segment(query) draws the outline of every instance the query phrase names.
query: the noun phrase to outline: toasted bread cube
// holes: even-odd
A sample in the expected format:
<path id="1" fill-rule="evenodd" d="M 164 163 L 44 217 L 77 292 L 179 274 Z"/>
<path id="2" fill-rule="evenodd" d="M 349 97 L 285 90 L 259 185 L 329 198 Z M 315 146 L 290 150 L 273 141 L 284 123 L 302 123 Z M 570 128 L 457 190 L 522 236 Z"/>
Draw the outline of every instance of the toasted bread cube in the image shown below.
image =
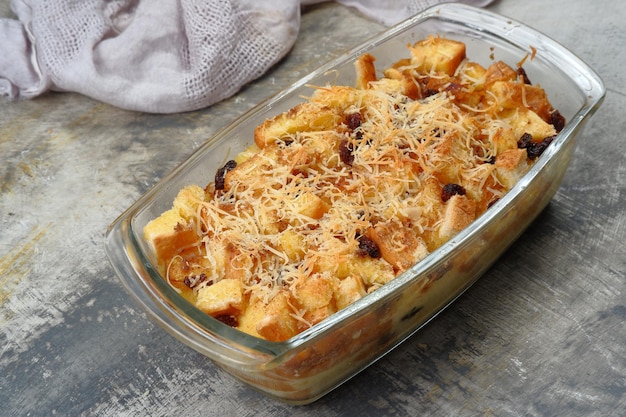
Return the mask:
<path id="1" fill-rule="evenodd" d="M 517 72 L 514 70 L 507 64 L 501 61 L 497 61 L 488 67 L 485 76 L 485 84 L 488 85 L 498 81 L 515 81 L 517 78 Z"/>
<path id="2" fill-rule="evenodd" d="M 402 58 L 392 64 L 393 65 L 387 69 L 391 68 L 399 71 L 403 71 L 412 66 L 412 61 L 410 57 L 408 58 Z M 386 68 L 385 71 L 387 70 Z"/>
<path id="3" fill-rule="evenodd" d="M 334 313 L 336 309 L 333 303 L 333 294 L 334 296 L 332 281 L 326 276 L 317 274 L 297 283 L 294 288 L 293 293 L 296 302 L 300 307 L 306 311 L 303 317 L 307 321 L 312 324 L 316 324 Z"/>
<path id="4" fill-rule="evenodd" d="M 382 258 L 373 258 L 366 255 L 362 256 L 357 253 L 356 249 L 346 244 L 344 248 L 338 247 L 336 250 L 327 252 L 315 260 L 315 270 L 321 272 L 327 272 L 339 279 L 343 279 L 351 275 L 359 276 L 368 287 L 376 283 L 382 285 L 394 278 L 394 272 L 393 268 L 387 261 Z"/>
<path id="5" fill-rule="evenodd" d="M 294 211 L 299 214 L 314 219 L 319 219 L 328 211 L 329 207 L 321 198 L 309 191 L 307 191 L 295 197 L 292 201 L 292 206 Z"/>
<path id="6" fill-rule="evenodd" d="M 316 309 L 307 311 L 303 316 L 303 319 L 312 326 L 318 323 L 327 318 L 333 314 L 337 311 L 331 304 Z"/>
<path id="7" fill-rule="evenodd" d="M 463 195 L 454 195 L 447 201 L 443 219 L 439 231 L 439 236 L 442 241 L 443 242 L 447 241 L 466 227 L 475 220 L 476 214 L 476 207 L 474 201 Z"/>
<path id="8" fill-rule="evenodd" d="M 334 289 L 334 297 L 337 308 L 339 310 L 344 308 L 361 298 L 367 294 L 363 281 L 358 275 L 350 275 L 337 282 Z"/>
<path id="9" fill-rule="evenodd" d="M 250 157 L 238 165 L 233 169 L 227 172 L 224 178 L 224 186 L 225 190 L 229 190 L 236 186 L 247 187 L 260 181 L 263 176 L 263 172 L 269 171 L 276 163 L 277 155 L 275 150 L 265 150 Z"/>
<path id="10" fill-rule="evenodd" d="M 304 237 L 300 234 L 296 233 L 293 229 L 285 229 L 280 235 L 278 244 L 278 248 L 288 257 L 290 261 L 295 262 L 302 260 L 306 251 L 306 243 Z"/>
<path id="11" fill-rule="evenodd" d="M 271 341 L 283 341 L 288 339 L 298 333 L 298 322 L 292 315 L 289 303 L 289 296 L 287 291 L 281 291 L 266 305 L 263 317 L 258 322 L 256 326 L 256 331 L 264 338 Z"/>
<path id="12" fill-rule="evenodd" d="M 173 233 L 178 224 L 185 226 L 189 225 L 192 220 L 195 216 L 199 205 L 204 199 L 204 190 L 198 186 L 192 185 L 183 188 L 174 199 L 173 207 L 165 212 L 160 216 L 148 223 L 144 229 L 144 237 L 150 242 L 160 235 L 168 235 Z"/>
<path id="13" fill-rule="evenodd" d="M 390 67 L 385 69 L 384 68 L 383 73 L 384 77 L 390 80 L 402 80 L 403 76 L 403 72 L 401 71 L 397 68 L 393 67 Z"/>
<path id="14" fill-rule="evenodd" d="M 423 187 L 416 202 L 421 210 L 422 216 L 430 220 L 431 224 L 438 220 L 443 209 L 443 203 L 441 199 L 441 195 L 442 187 L 437 179 L 433 176 L 427 178 L 423 185 Z M 429 250 L 431 251 L 435 248 L 429 247 Z"/>
<path id="15" fill-rule="evenodd" d="M 211 273 L 208 263 L 205 259 L 199 256 L 189 256 L 189 254 L 185 254 L 185 258 L 182 256 L 176 256 L 169 258 L 171 259 L 167 265 L 164 265 L 166 273 L 164 277 L 170 285 L 184 292 L 191 292 L 191 288 L 185 284 L 185 279 L 188 277 L 199 277 L 201 274 L 210 275 Z"/>
<path id="16" fill-rule="evenodd" d="M 245 149 L 241 152 L 236 155 L 235 155 L 234 159 L 237 164 L 238 165 L 243 163 L 255 155 L 260 151 L 260 149 L 256 144 L 252 144 Z"/>
<path id="17" fill-rule="evenodd" d="M 527 133 L 531 135 L 534 141 L 540 141 L 548 137 L 556 135 L 556 131 L 553 125 L 546 122 L 542 119 L 534 112 L 531 110 L 519 109 L 506 119 L 510 124 L 514 130 L 516 137 L 520 138 L 523 134 Z"/>
<path id="18" fill-rule="evenodd" d="M 200 241 L 195 232 L 178 213 L 175 209 L 170 209 L 163 213 L 157 218 L 148 223 L 144 229 L 144 237 L 159 260 L 167 260 L 179 253 L 182 248 L 186 248 Z"/>
<path id="19" fill-rule="evenodd" d="M 324 108 L 337 110 L 341 113 L 352 106 L 360 104 L 363 98 L 368 94 L 367 90 L 362 90 L 345 86 L 331 86 L 327 87 L 319 88 L 310 99 L 310 102 L 315 104 Z"/>
<path id="20" fill-rule="evenodd" d="M 337 109 L 311 102 L 306 102 L 298 105 L 286 112 L 267 120 L 256 128 L 254 134 L 254 138 L 256 145 L 260 148 L 264 148 L 268 145 L 274 143 L 281 138 L 285 138 L 298 132 L 305 132 L 329 130 L 341 122 L 341 117 Z"/>
<path id="21" fill-rule="evenodd" d="M 412 56 L 412 64 L 416 66 L 418 71 L 428 73 L 432 72 L 443 73 L 452 76 L 460 64 L 466 57 L 466 48 L 464 43 L 448 39 L 432 36 L 427 39 L 415 43 L 410 49 Z"/>
<path id="22" fill-rule="evenodd" d="M 394 267 L 397 272 L 401 272 L 407 269 L 428 255 L 428 250 L 423 241 L 416 236 L 413 230 L 396 223 L 386 223 L 376 225 L 375 227 L 368 230 L 368 235 L 377 245 L 383 258 Z"/>
<path id="23" fill-rule="evenodd" d="M 197 215 L 197 209 L 199 204 L 204 201 L 205 194 L 203 189 L 196 185 L 190 185 L 183 188 L 178 194 L 174 200 L 173 204 L 173 208 L 178 211 L 181 217 L 188 221 Z"/>
<path id="24" fill-rule="evenodd" d="M 228 249 L 228 244 L 224 241 L 215 239 L 210 241 L 210 243 L 206 245 L 207 253 L 203 257 L 208 263 L 211 275 L 222 278 L 225 273 L 228 264 L 231 260 L 233 254 Z"/>
<path id="25" fill-rule="evenodd" d="M 483 85 L 486 81 L 487 69 L 481 65 L 477 63 L 473 62 L 467 62 L 462 66 L 460 76 L 461 80 L 467 82 L 475 87 Z"/>
<path id="26" fill-rule="evenodd" d="M 253 259 L 249 253 L 239 251 L 231 244 L 226 243 L 224 250 L 224 277 L 227 278 L 237 280 L 243 282 L 247 281 L 251 274 L 254 267 Z"/>
<path id="27" fill-rule="evenodd" d="M 392 94 L 399 91 L 402 92 L 404 88 L 404 82 L 401 73 L 398 78 L 382 78 L 378 80 L 371 83 L 370 88 L 376 91 L 380 91 L 384 92 L 388 94 Z"/>
<path id="28" fill-rule="evenodd" d="M 464 184 L 468 196 L 476 201 L 476 209 L 477 213 L 483 213 L 504 194 L 504 188 L 497 178 L 495 165 L 489 164 L 483 164 L 485 168 L 480 177 L 478 177 L 473 181 Z"/>
<path id="29" fill-rule="evenodd" d="M 548 121 L 553 110 L 551 105 L 548 100 L 544 90 L 537 87 L 517 82 L 507 81 L 496 81 L 487 89 L 497 98 L 498 104 L 501 108 L 508 109 L 521 108 L 525 107 L 533 111 L 544 121 Z"/>
<path id="30" fill-rule="evenodd" d="M 271 235 L 279 233 L 285 226 L 281 220 L 279 215 L 276 210 L 264 210 L 262 211 L 257 211 L 255 215 L 258 221 L 259 231 L 263 234 L 267 235 Z"/>
<path id="31" fill-rule="evenodd" d="M 527 151 L 524 149 L 516 149 L 518 148 L 508 150 L 498 155 L 495 162 L 496 172 L 498 179 L 507 190 L 514 186 L 527 171 L 529 167 L 527 156 Z"/>
<path id="32" fill-rule="evenodd" d="M 170 258 L 182 249 L 187 248 L 198 241 L 198 237 L 192 227 L 193 221 L 198 209 L 199 204 L 204 200 L 204 190 L 197 186 L 187 186 L 180 191 L 174 201 L 172 208 L 166 211 L 156 218 L 152 220 L 143 229 L 144 237 L 160 260 Z"/>
<path id="33" fill-rule="evenodd" d="M 421 98 L 420 93 L 420 89 L 411 71 L 404 70 L 402 71 L 395 67 L 391 67 L 384 70 L 385 77 L 372 85 L 377 90 L 384 91 L 392 94 L 399 91 L 408 97 L 415 100 Z"/>
<path id="34" fill-rule="evenodd" d="M 461 184 L 466 191 L 466 195 L 477 203 L 477 211 L 482 213 L 495 198 L 502 186 L 497 181 L 495 175 L 496 168 L 494 164 L 485 163 L 472 170 L 470 175 L 464 176 L 463 175 Z"/>
<path id="35" fill-rule="evenodd" d="M 443 160 L 438 166 L 438 170 L 434 174 L 442 184 L 450 183 L 454 183 L 458 182 L 459 174 L 463 165 L 459 162 L 469 158 L 469 150 L 464 143 L 457 135 L 447 135 L 441 139 L 434 149 L 437 154 L 444 156 Z"/>
<path id="36" fill-rule="evenodd" d="M 303 147 L 310 160 L 326 165 L 330 168 L 334 168 L 340 164 L 339 150 L 340 136 L 335 132 L 321 132 L 307 135 L 301 138 L 302 144 Z"/>
<path id="37" fill-rule="evenodd" d="M 173 208 L 164 212 L 158 217 L 150 221 L 144 228 L 144 238 L 149 242 L 153 244 L 159 238 L 169 237 L 170 236 L 176 234 L 175 230 L 179 224 L 180 225 L 185 228 L 187 228 L 187 221 L 181 217 L 179 211 Z"/>
<path id="38" fill-rule="evenodd" d="M 395 68 L 389 68 L 384 71 L 385 78 L 373 83 L 372 86 L 374 89 L 387 92 L 391 94 L 395 92 L 400 92 L 410 98 L 416 100 L 421 98 L 421 91 L 414 77 L 410 71 L 400 71 Z"/>
<path id="39" fill-rule="evenodd" d="M 359 89 L 365 89 L 369 88 L 369 83 L 377 80 L 376 73 L 374 63 L 375 59 L 372 55 L 368 54 L 364 54 L 359 57 L 355 62 L 356 78 L 356 87 Z"/>
<path id="40" fill-rule="evenodd" d="M 242 331 L 257 337 L 262 337 L 257 331 L 257 325 L 262 320 L 266 313 L 266 304 L 260 299 L 255 298 L 255 299 L 250 298 L 245 304 L 245 307 L 238 316 L 238 324 L 237 328 Z"/>
<path id="41" fill-rule="evenodd" d="M 489 139 L 492 144 L 492 148 L 495 154 L 498 155 L 509 149 L 516 149 L 519 137 L 517 137 L 515 131 L 507 124 L 500 121 L 493 121 L 492 124 L 498 127 L 495 129 L 490 129 L 489 132 L 491 135 Z"/>
<path id="42" fill-rule="evenodd" d="M 237 279 L 223 279 L 211 285 L 205 286 L 199 289 L 197 293 L 196 307 L 208 314 L 215 316 L 225 314 L 237 314 L 242 309 L 244 301 L 243 288 L 241 281 Z"/>
<path id="43" fill-rule="evenodd" d="M 424 182 L 420 195 L 420 202 L 424 202 L 427 205 L 438 205 L 435 203 L 441 203 L 441 186 L 435 176 L 428 176 Z"/>
<path id="44" fill-rule="evenodd" d="M 363 256 L 355 255 L 350 257 L 346 263 L 340 266 L 339 270 L 338 277 L 345 278 L 351 275 L 356 275 L 360 277 L 367 286 L 371 286 L 375 284 L 382 285 L 392 280 L 395 276 L 393 268 L 384 258 L 372 258 L 368 256 Z"/>
<path id="45" fill-rule="evenodd" d="M 328 279 L 328 277 L 321 274 L 317 274 L 302 280 L 298 281 L 295 285 L 293 292 L 294 297 L 299 306 L 306 310 L 315 310 L 329 305 L 333 298 L 333 289 L 331 280 Z"/>

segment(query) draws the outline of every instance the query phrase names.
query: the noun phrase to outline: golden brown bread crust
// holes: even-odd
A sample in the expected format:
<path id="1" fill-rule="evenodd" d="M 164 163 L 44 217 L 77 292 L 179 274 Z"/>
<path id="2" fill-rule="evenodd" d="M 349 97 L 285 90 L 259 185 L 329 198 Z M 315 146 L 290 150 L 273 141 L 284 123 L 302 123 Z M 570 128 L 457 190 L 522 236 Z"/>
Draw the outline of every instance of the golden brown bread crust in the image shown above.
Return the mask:
<path id="1" fill-rule="evenodd" d="M 385 69 L 382 77 L 377 79 L 373 56 L 365 55 L 356 61 L 356 87 L 334 86 L 318 87 L 309 100 L 258 125 L 253 136 L 255 144 L 222 168 L 206 189 L 191 185 L 180 191 L 173 208 L 147 225 L 144 232 L 162 266 L 167 280 L 201 310 L 247 333 L 273 341 L 284 341 L 321 321 L 393 279 L 468 226 L 521 178 L 534 161 L 526 149 L 557 133 L 550 121 L 554 111 L 542 89 L 525 83 L 526 77 L 500 61 L 486 68 L 465 58 L 465 44 L 432 36 L 409 47 L 410 56 Z"/>
<path id="2" fill-rule="evenodd" d="M 355 68 L 357 81 L 356 86 L 357 89 L 365 89 L 369 88 L 370 82 L 376 81 L 377 78 L 376 74 L 376 70 L 374 65 L 375 59 L 372 55 L 368 54 L 364 54 L 357 59 L 355 63 Z"/>

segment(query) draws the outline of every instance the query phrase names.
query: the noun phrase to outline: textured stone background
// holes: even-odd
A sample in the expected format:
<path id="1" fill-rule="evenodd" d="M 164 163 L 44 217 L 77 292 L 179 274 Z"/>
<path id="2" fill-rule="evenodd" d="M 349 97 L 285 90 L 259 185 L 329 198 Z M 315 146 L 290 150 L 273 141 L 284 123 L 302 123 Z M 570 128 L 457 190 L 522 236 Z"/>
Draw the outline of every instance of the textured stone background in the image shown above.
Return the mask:
<path id="1" fill-rule="evenodd" d="M 626 372 L 626 221 L 626 172 L 624 138 L 626 106 L 626 3 L 603 0 L 591 2 L 583 0 L 499 0 L 488 8 L 533 26 L 568 47 L 599 72 L 608 90 L 602 109 L 589 121 L 562 186 L 548 207 L 517 242 L 472 289 L 424 329 L 364 372 L 312 405 L 295 408 L 266 398 L 241 384 L 150 322 L 122 287 L 105 257 L 102 240 L 106 228 L 117 216 L 209 136 L 260 101 L 382 29 L 351 10 L 331 3 L 305 10 L 299 39 L 289 56 L 234 97 L 206 110 L 167 116 L 126 112 L 76 94 L 51 93 L 31 101 L 12 102 L 0 97 L 0 414 L 4 416 L 177 416 L 340 416 L 426 415 L 511 416 L 524 415 L 611 416 L 626 415 L 624 376 Z M 11 17 L 8 0 L 0 1 L 0 16 Z"/>

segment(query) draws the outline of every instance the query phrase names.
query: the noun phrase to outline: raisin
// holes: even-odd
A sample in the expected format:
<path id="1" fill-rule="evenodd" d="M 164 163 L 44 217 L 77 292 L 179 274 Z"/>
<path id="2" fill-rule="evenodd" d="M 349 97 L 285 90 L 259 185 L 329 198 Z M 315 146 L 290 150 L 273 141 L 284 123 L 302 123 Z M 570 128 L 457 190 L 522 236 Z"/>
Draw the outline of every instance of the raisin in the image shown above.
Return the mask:
<path id="1" fill-rule="evenodd" d="M 555 136 L 546 137 L 541 141 L 532 141 L 532 136 L 526 132 L 518 141 L 518 148 L 522 149 L 526 149 L 528 158 L 535 159 L 541 155 L 552 141 L 554 140 Z"/>
<path id="2" fill-rule="evenodd" d="M 236 161 L 230 159 L 223 167 L 217 170 L 215 177 L 215 190 L 224 190 L 225 184 L 225 177 L 227 172 L 235 168 L 237 165 Z"/>
<path id="3" fill-rule="evenodd" d="M 352 113 L 345 116 L 345 122 L 348 128 L 352 130 L 355 130 L 362 125 L 362 117 L 360 113 Z"/>
<path id="4" fill-rule="evenodd" d="M 423 98 L 426 98 L 434 95 L 439 93 L 439 91 L 435 89 L 429 88 L 428 88 L 424 91 L 423 96 Z"/>
<path id="5" fill-rule="evenodd" d="M 207 280 L 207 278 L 206 274 L 202 273 L 199 275 L 193 275 L 185 276 L 183 281 L 186 286 L 193 289 L 201 283 Z"/>
<path id="6" fill-rule="evenodd" d="M 517 71 L 517 75 L 521 78 L 524 83 L 525 84 L 530 85 L 532 84 L 527 75 L 525 71 L 522 67 L 518 67 Z"/>
<path id="7" fill-rule="evenodd" d="M 464 86 L 458 83 L 452 82 L 445 88 L 445 91 L 450 92 L 457 92 L 462 90 Z"/>
<path id="8" fill-rule="evenodd" d="M 219 315 L 214 318 L 225 324 L 231 327 L 238 327 L 239 324 L 236 316 L 226 314 L 220 315 Z"/>
<path id="9" fill-rule="evenodd" d="M 532 141 L 532 135 L 528 133 L 524 133 L 520 138 L 517 143 L 518 148 L 523 149 L 529 148 L 528 147 Z"/>
<path id="10" fill-rule="evenodd" d="M 464 195 L 466 194 L 466 190 L 461 185 L 453 183 L 449 183 L 444 186 L 442 190 L 441 197 L 441 198 L 443 202 L 447 202 L 452 196 L 457 195 Z"/>
<path id="11" fill-rule="evenodd" d="M 420 97 L 423 99 L 439 93 L 439 90 L 430 86 L 430 77 L 422 77 L 416 80 L 419 85 L 420 89 Z"/>
<path id="12" fill-rule="evenodd" d="M 366 236 L 362 235 L 357 238 L 359 242 L 359 248 L 357 254 L 361 256 L 365 256 L 368 255 L 372 258 L 380 258 L 381 256 L 380 250 L 377 244 L 371 239 Z"/>
<path id="13" fill-rule="evenodd" d="M 341 161 L 347 165 L 351 165 L 354 161 L 354 157 L 353 153 L 354 147 L 349 141 L 344 139 L 340 142 L 339 147 L 339 153 Z"/>
<path id="14" fill-rule="evenodd" d="M 552 124 L 557 132 L 561 131 L 565 125 L 565 119 L 560 113 L 558 110 L 554 110 L 550 115 L 550 124 Z"/>
<path id="15" fill-rule="evenodd" d="M 555 136 L 550 136 L 552 137 L 547 137 L 540 142 L 531 142 L 526 149 L 528 157 L 531 159 L 535 159 L 541 155 L 550 144 L 554 140 Z"/>

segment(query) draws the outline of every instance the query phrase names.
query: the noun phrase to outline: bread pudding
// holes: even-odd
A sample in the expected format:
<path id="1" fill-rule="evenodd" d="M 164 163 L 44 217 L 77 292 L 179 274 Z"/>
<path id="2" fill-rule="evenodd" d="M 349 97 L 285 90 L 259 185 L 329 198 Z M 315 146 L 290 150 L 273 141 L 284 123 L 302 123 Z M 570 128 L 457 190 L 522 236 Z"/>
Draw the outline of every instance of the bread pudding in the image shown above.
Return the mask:
<path id="1" fill-rule="evenodd" d="M 255 129 L 253 144 L 224 164 L 206 184 L 191 184 L 179 191 L 172 208 L 145 225 L 144 232 L 168 283 L 198 309 L 241 331 L 271 341 L 287 340 L 372 292 L 416 264 L 479 217 L 519 181 L 565 124 L 562 115 L 552 107 L 542 87 L 533 85 L 520 63 L 514 67 L 500 61 L 484 66 L 467 58 L 465 43 L 432 35 L 409 46 L 407 56 L 378 74 L 373 56 L 366 54 L 355 60 L 356 85 L 311 86 L 311 95 L 290 110 L 265 121 Z"/>

